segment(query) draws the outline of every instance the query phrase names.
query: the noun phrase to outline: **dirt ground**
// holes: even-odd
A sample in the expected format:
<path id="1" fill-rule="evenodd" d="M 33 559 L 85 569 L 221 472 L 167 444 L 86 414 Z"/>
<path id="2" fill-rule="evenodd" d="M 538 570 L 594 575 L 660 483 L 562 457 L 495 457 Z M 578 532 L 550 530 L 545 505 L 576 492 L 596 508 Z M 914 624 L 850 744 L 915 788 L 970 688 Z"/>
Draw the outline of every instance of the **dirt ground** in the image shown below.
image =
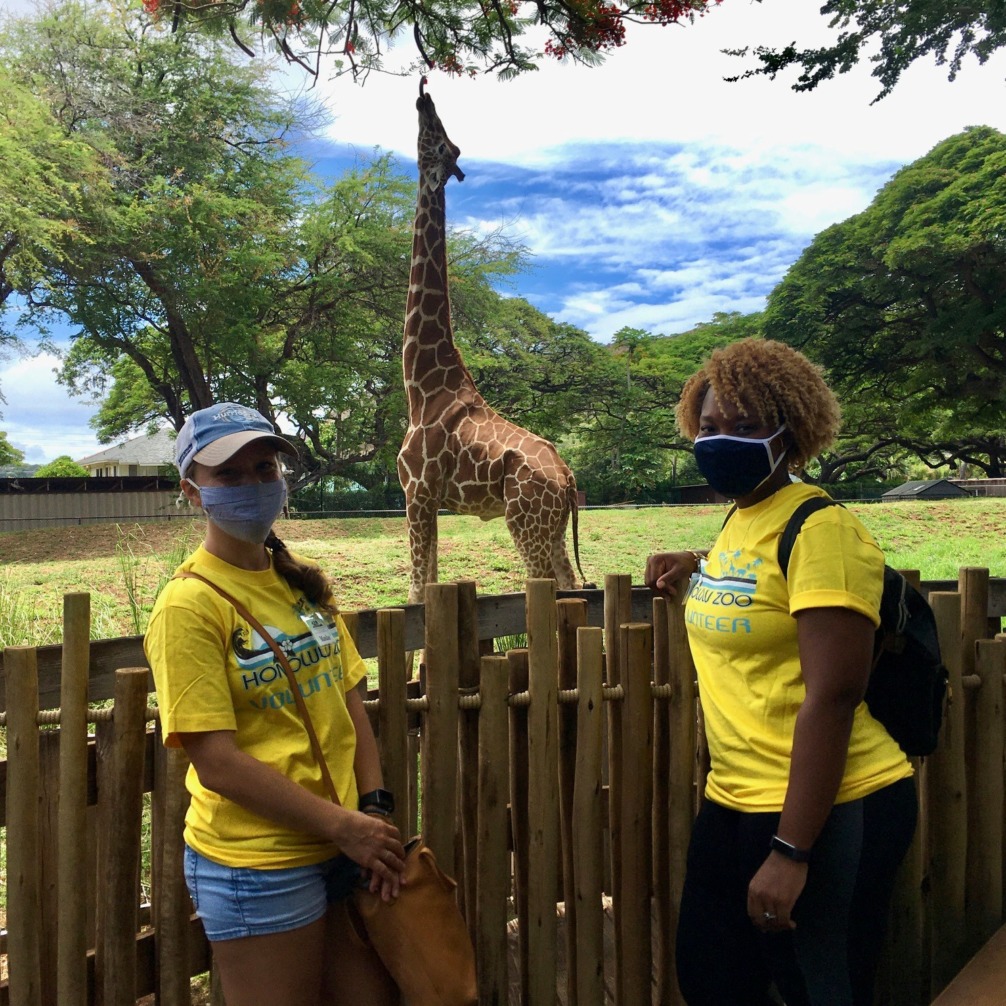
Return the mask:
<path id="1" fill-rule="evenodd" d="M 117 544 L 122 540 L 123 530 L 121 525 L 111 522 L 97 525 L 53 527 L 0 533 L 0 563 L 63 561 L 77 559 L 98 558 L 115 555 Z M 141 524 L 133 522 L 128 525 L 129 534 L 137 541 L 147 546 L 155 553 L 169 552 L 179 539 L 196 541 L 201 534 L 203 526 L 201 521 L 177 520 Z"/>

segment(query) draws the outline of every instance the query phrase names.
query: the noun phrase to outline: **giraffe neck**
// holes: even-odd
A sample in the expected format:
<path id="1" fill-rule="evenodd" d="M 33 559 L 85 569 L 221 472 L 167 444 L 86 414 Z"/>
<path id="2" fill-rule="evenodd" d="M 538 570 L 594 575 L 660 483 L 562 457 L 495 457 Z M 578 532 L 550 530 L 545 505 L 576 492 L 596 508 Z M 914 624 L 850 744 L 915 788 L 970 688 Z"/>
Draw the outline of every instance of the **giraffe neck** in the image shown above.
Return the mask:
<path id="1" fill-rule="evenodd" d="M 447 272 L 444 189 L 440 187 L 431 191 L 421 184 L 415 217 L 409 287 L 403 345 L 403 370 L 408 398 L 410 419 L 414 421 L 444 405 L 443 392 L 455 399 L 479 394 L 454 342 L 451 324 Z"/>

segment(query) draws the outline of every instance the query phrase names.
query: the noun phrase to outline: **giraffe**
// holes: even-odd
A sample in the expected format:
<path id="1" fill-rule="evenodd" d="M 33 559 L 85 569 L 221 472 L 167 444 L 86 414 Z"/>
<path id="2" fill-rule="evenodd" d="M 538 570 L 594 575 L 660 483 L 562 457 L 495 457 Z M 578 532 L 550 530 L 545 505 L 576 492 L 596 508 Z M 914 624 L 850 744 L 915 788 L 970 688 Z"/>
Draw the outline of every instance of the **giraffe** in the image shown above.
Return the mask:
<path id="1" fill-rule="evenodd" d="M 425 584 L 437 581 L 437 515 L 440 507 L 488 520 L 502 515 L 530 577 L 555 578 L 560 589 L 574 589 L 576 582 L 565 544 L 566 527 L 572 515 L 574 553 L 578 570 L 577 491 L 573 474 L 550 442 L 501 417 L 481 396 L 453 340 L 448 296 L 444 190 L 450 175 L 462 182 L 464 175 L 456 163 L 461 151 L 448 139 L 422 78 L 416 106 L 419 114 L 418 164 L 419 181 L 403 344 L 403 370 L 410 422 L 398 457 L 399 477 L 405 493 L 411 558 L 409 603 L 422 602 Z"/>

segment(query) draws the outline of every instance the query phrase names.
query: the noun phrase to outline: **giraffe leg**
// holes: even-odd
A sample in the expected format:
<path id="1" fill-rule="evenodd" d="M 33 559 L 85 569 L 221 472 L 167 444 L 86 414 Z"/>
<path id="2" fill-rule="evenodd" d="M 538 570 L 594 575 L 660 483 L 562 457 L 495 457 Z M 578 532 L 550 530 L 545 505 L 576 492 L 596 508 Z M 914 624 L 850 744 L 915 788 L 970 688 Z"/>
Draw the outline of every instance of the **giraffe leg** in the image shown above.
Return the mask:
<path id="1" fill-rule="evenodd" d="M 507 474 L 504 484 L 504 516 L 515 545 L 525 564 L 528 578 L 555 578 L 560 589 L 574 588 L 572 570 L 567 559 L 565 569 L 556 565 L 554 544 L 558 522 L 560 541 L 565 528 L 565 518 L 561 513 L 561 497 L 539 473 L 523 462 L 512 472 Z"/>
<path id="2" fill-rule="evenodd" d="M 567 521 L 564 520 L 552 540 L 552 562 L 558 589 L 563 590 L 570 590 L 577 589 L 578 583 L 567 550 L 565 539 Z"/>
<path id="3" fill-rule="evenodd" d="M 430 497 L 411 494 L 406 499 L 406 509 L 409 537 L 411 564 L 409 595 L 409 603 L 422 603 L 424 599 L 424 589 L 427 582 L 436 582 L 437 568 L 436 556 L 437 540 L 437 502 Z"/>

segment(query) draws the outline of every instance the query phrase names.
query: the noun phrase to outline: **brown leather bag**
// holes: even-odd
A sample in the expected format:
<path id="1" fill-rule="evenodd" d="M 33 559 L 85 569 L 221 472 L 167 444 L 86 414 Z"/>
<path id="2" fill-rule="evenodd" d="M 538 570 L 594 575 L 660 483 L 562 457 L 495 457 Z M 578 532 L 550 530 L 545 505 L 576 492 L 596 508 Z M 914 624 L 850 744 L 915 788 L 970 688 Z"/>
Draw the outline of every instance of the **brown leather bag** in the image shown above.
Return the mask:
<path id="1" fill-rule="evenodd" d="M 355 891 L 355 904 L 370 940 L 385 967 L 397 983 L 407 1006 L 475 1006 L 478 1000 L 474 953 L 464 920 L 457 906 L 455 895 L 456 882 L 439 868 L 433 853 L 418 836 L 406 844 L 405 882 L 397 899 L 389 903 L 363 886 Z"/>
<path id="2" fill-rule="evenodd" d="M 406 843 L 405 881 L 395 902 L 386 902 L 363 885 L 354 891 L 354 904 L 366 930 L 366 935 L 399 988 L 406 1006 L 477 1006 L 478 998 L 474 949 L 455 897 L 456 882 L 441 870 L 432 851 L 417 836 Z M 245 607 L 215 583 L 195 572 L 182 572 L 176 577 L 199 579 L 232 604 L 242 618 L 251 625 L 272 650 L 285 673 L 304 725 L 329 798 L 336 804 L 340 802 L 311 719 L 293 671 L 285 654 L 269 633 Z"/>

